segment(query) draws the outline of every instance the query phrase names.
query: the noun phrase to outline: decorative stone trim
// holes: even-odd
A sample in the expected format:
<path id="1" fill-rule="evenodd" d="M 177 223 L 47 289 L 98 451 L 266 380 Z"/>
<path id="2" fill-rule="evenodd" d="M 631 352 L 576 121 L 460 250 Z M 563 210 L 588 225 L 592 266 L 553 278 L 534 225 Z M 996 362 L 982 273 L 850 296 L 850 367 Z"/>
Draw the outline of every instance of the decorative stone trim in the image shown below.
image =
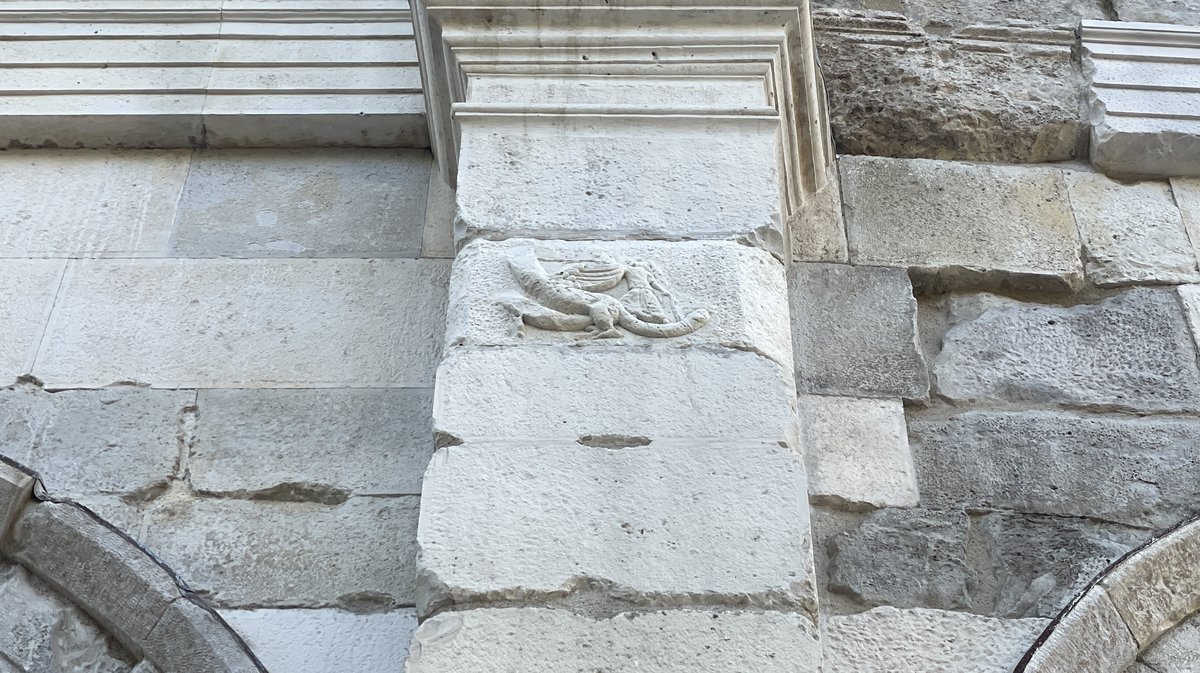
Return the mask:
<path id="1" fill-rule="evenodd" d="M 137 657 L 145 658 L 136 671 L 164 670 L 173 673 L 266 673 L 260 662 L 224 620 L 165 566 L 139 545 L 87 509 L 73 503 L 48 500 L 34 493 L 37 478 L 32 473 L 0 457 L 0 555 L 21 565 L 77 604 Z"/>

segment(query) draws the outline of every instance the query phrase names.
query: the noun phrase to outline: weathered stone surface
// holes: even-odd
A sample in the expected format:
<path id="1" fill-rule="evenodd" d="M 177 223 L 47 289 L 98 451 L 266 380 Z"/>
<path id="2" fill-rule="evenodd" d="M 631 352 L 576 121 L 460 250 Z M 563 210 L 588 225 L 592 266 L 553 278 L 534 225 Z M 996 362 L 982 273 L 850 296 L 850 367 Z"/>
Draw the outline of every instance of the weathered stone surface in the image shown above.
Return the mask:
<path id="1" fill-rule="evenodd" d="M 202 390 L 199 394 L 195 444 L 188 464 L 193 488 L 206 493 L 264 496 L 293 490 L 336 499 L 350 493 L 361 495 L 420 495 L 421 478 L 434 447 L 432 432 L 432 391 L 428 389 L 350 390 Z"/>
<path id="2" fill-rule="evenodd" d="M 992 513 L 981 518 L 979 525 L 986 543 L 997 585 L 997 602 L 993 614 L 1005 617 L 1054 617 L 1069 602 L 1081 593 L 1098 573 L 1150 536 L 1150 532 L 1095 523 L 1079 518 L 1066 518 Z"/>
<path id="3" fill-rule="evenodd" d="M 1118 183 L 1100 174 L 1072 171 L 1066 171 L 1066 178 L 1073 210 L 1082 235 L 1087 273 L 1090 280 L 1098 286 L 1115 286 L 1136 283 L 1185 283 L 1200 280 L 1195 251 L 1184 228 L 1180 210 L 1175 204 L 1169 184 L 1165 182 Z"/>
<path id="4" fill-rule="evenodd" d="M 435 158 L 431 167 L 422 240 L 421 256 L 428 258 L 451 258 L 455 257 L 454 222 L 457 209 L 455 191 L 441 177 L 438 163 Z"/>
<path id="5" fill-rule="evenodd" d="M 107 255 L 130 256 L 162 256 L 167 249 L 177 203 L 188 169 L 190 151 L 124 152 L 66 151 L 7 151 L 0 155 L 0 181 L 5 187 L 0 197 L 0 257 L 57 257 Z"/>
<path id="6" fill-rule="evenodd" d="M 1196 362 L 1196 354 L 1176 293 L 1171 289 L 1137 288 L 1093 303 L 1066 307 L 1026 303 L 990 295 L 955 297 L 949 304 L 954 323 L 944 336 L 942 349 L 933 364 L 939 394 L 954 400 L 1001 400 L 1124 409 L 1138 411 L 1179 411 L 1200 409 L 1200 374 Z"/>
<path id="7" fill-rule="evenodd" d="M 878 267 L 855 267 L 838 264 L 800 263 L 793 265 L 789 273 L 793 346 L 798 388 L 803 392 L 850 396 L 924 398 L 928 395 L 929 382 L 927 368 L 917 340 L 916 323 L 916 303 L 908 277 L 903 270 Z"/>
<path id="8" fill-rule="evenodd" d="M 182 430 L 183 416 L 195 401 L 194 391 L 154 390 L 130 386 L 120 386 L 96 391 L 64 391 L 52 394 L 32 385 L 20 384 L 0 390 L 0 453 L 16 460 L 37 472 L 50 493 L 69 498 L 104 493 L 143 497 L 162 490 L 178 468 L 181 452 L 179 434 Z"/>
<path id="9" fill-rule="evenodd" d="M 982 165 L 922 160 L 902 160 L 873 157 L 843 157 L 840 161 L 852 263 L 908 267 L 919 282 L 952 288 L 978 286 L 1032 287 L 1061 290 L 1077 286 L 1083 280 L 1077 234 L 1061 170 L 1044 167 Z"/>
<path id="10" fill-rule="evenodd" d="M 1200 524 L 1193 523 L 1156 541 L 1153 546 L 1129 557 L 1102 580 L 1101 584 L 1141 648 L 1148 646 L 1160 635 L 1200 609 Z"/>
<path id="11" fill-rule="evenodd" d="M 1022 44 L 1017 36 L 1000 41 L 979 42 L 966 39 L 946 39 L 922 35 L 900 22 L 895 33 L 855 29 L 852 21 L 841 30 L 817 30 L 816 38 L 829 99 L 830 120 L 839 152 L 849 154 L 1015 163 L 1062 161 L 1078 157 L 1086 127 L 1080 113 L 1081 77 L 1071 55 L 1072 34 L 1066 30 L 1055 40 L 1059 44 Z"/>
<path id="12" fill-rule="evenodd" d="M 1139 659 L 1147 665 L 1146 673 L 1189 673 L 1200 670 L 1200 616 L 1192 616 L 1177 625 L 1163 635 L 1140 654 Z"/>
<path id="13" fill-rule="evenodd" d="M 835 164 L 831 170 L 825 186 L 810 196 L 800 207 L 800 211 L 791 221 L 788 228 L 791 236 L 792 261 L 848 262 L 847 242 L 840 187 Z"/>
<path id="14" fill-rule="evenodd" d="M 9 530 L 23 509 L 30 501 L 36 478 L 6 462 L 0 461 L 0 543 L 7 536 Z"/>
<path id="15" fill-rule="evenodd" d="M 333 605 L 388 607 L 412 604 L 418 499 L 414 497 L 386 498 L 352 498 L 339 506 L 305 502 L 276 502 L 202 499 L 169 501 L 150 514 L 145 546 L 176 570 L 194 590 L 204 593 L 219 607 L 260 606 L 328 607 Z"/>
<path id="16" fill-rule="evenodd" d="M 528 609 L 483 609 L 443 613 L 423 623 L 416 633 L 406 671 L 410 673 L 469 671 L 476 673 L 519 673 L 533 669 L 561 673 L 633 673 L 665 673 L 678 671 L 683 662 L 695 673 L 724 673 L 730 671 L 754 671 L 758 673 L 777 673 L 818 670 L 822 653 L 815 629 L 805 617 L 789 613 L 674 610 L 635 615 L 622 613 L 610 619 L 593 620 L 564 610 Z"/>
<path id="17" fill-rule="evenodd" d="M 245 647 L 209 608 L 186 598 L 181 598 L 170 605 L 145 642 L 144 649 L 147 657 L 174 673 L 263 673 Z"/>
<path id="18" fill-rule="evenodd" d="M 396 670 L 407 655 L 412 635 L 417 626 L 415 610 L 400 610 L 378 614 L 357 614 L 331 609 L 306 610 L 257 609 L 253 610 L 222 610 L 221 615 L 241 636 L 269 671 L 292 673 L 324 673 L 341 670 L 369 673 Z"/>
<path id="19" fill-rule="evenodd" d="M 1132 664 L 1139 649 L 1106 593 L 1099 587 L 1093 587 L 1055 627 L 1054 631 L 1032 657 L 1025 670 L 1028 673 L 1092 673 L 1096 671 L 1119 671 Z"/>
<path id="20" fill-rule="evenodd" d="M 511 239 L 503 241 L 474 241 L 460 251 L 452 274 L 446 334 L 447 345 L 573 344 L 580 347 L 625 345 L 686 347 L 703 343 L 763 353 L 787 368 L 791 362 L 788 315 L 778 308 L 788 300 L 784 266 L 767 252 L 732 242 L 718 241 L 663 242 L 659 241 L 575 242 Z M 637 336 L 622 328 L 621 339 L 582 339 L 587 333 L 550 331 L 523 324 L 521 318 L 505 305 L 528 302 L 543 305 L 522 288 L 508 264 L 533 265 L 531 254 L 550 275 L 566 264 L 579 261 L 618 265 L 645 263 L 640 269 L 648 273 L 634 281 L 628 274 L 609 294 L 629 308 L 638 305 L 637 296 L 654 296 L 671 323 L 680 322 L 697 310 L 708 311 L 708 321 L 702 327 L 682 336 L 659 338 Z"/>
<path id="21" fill-rule="evenodd" d="M 33 366 L 65 267 L 65 261 L 36 259 L 10 260 L 0 261 L 0 293 L 5 299 L 0 305 L 0 383 L 6 384 L 31 371 Z"/>
<path id="22" fill-rule="evenodd" d="M 1043 619 L 1002 620 L 957 612 L 925 609 L 900 610 L 892 607 L 879 607 L 856 615 L 827 617 L 824 628 L 825 670 L 837 673 L 1009 673 L 1048 622 Z"/>
<path id="23" fill-rule="evenodd" d="M 915 470 L 908 444 L 903 406 L 899 400 L 880 400 L 802 395 L 799 399 L 802 445 L 808 468 L 809 492 L 814 501 L 849 507 L 913 507 L 919 503 Z"/>
<path id="24" fill-rule="evenodd" d="M 1108 19 L 1100 0 L 1014 0 L 1000 3 L 989 0 L 813 0 L 813 7 L 876 11 L 898 12 L 931 34 L 941 34 L 947 31 L 981 23 L 1000 24 L 1022 22 L 1044 27 L 1077 23 L 1080 18 L 1095 19 Z"/>
<path id="25" fill-rule="evenodd" d="M 449 602 L 537 599 L 593 591 L 605 599 L 642 607 L 707 604 L 815 610 L 815 588 L 810 581 L 811 555 L 808 539 L 808 508 L 802 463 L 790 449 L 763 443 L 696 443 L 659 446 L 657 442 L 642 447 L 608 448 L 574 445 L 509 446 L 467 445 L 439 449 L 426 473 L 419 534 L 423 591 L 417 606 L 424 614 Z"/>
<path id="26" fill-rule="evenodd" d="M 589 441 L 588 437 L 631 437 L 641 439 L 691 438 L 782 441 L 794 435 L 791 405 L 794 394 L 789 373 L 772 361 L 755 354 L 737 350 L 656 348 L 640 349 L 600 345 L 584 348 L 550 346 L 536 347 L 457 349 L 443 360 L 438 371 L 434 407 L 434 429 L 438 433 L 466 441 L 496 439 Z"/>
<path id="27" fill-rule="evenodd" d="M 870 605 L 888 605 L 901 608 L 924 607 L 955 609 L 972 607 L 968 592 L 970 577 L 965 553 L 968 519 L 961 511 L 938 511 L 919 509 L 883 509 L 870 514 L 858 528 L 831 540 L 830 590 L 848 593 Z"/>
<path id="28" fill-rule="evenodd" d="M 1200 25 L 1200 3 L 1196 0 L 1113 0 L 1114 11 L 1121 21 L 1160 23 L 1176 24 L 1186 26 L 1193 26 Z"/>
<path id="29" fill-rule="evenodd" d="M 1200 259 L 1200 178 L 1174 178 L 1170 181 L 1173 199 L 1181 212 L 1185 231 L 1192 245 L 1193 253 Z"/>
<path id="30" fill-rule="evenodd" d="M 21 567 L 0 562 L 0 671 L 19 673 L 125 673 L 131 669 L 130 656 L 78 608 Z"/>
<path id="31" fill-rule="evenodd" d="M 449 265 L 446 261 L 326 259 L 318 260 L 83 260 L 71 262 L 34 372 L 50 388 L 95 387 L 130 379 L 164 388 L 193 387 L 359 387 L 431 386 L 440 347 Z"/>
<path id="32" fill-rule="evenodd" d="M 1161 528 L 1173 524 L 1192 511 L 1200 485 L 1200 423 L 1191 419 L 1147 419 L 1109 418 L 1040 411 L 1012 412 L 972 411 L 948 418 L 920 415 L 909 419 L 909 432 L 923 501 L 933 507 L 997 509 L 1093 518 L 1149 528 Z"/>
<path id="33" fill-rule="evenodd" d="M 1185 285 L 1177 288 L 1191 334 L 1198 350 L 1200 348 L 1200 285 Z"/>
<path id="34" fill-rule="evenodd" d="M 324 256 L 417 257 L 420 253 L 429 177 L 430 156 L 426 150 L 221 150 L 196 152 L 180 202 L 170 251 L 174 257 L 320 257 Z"/>

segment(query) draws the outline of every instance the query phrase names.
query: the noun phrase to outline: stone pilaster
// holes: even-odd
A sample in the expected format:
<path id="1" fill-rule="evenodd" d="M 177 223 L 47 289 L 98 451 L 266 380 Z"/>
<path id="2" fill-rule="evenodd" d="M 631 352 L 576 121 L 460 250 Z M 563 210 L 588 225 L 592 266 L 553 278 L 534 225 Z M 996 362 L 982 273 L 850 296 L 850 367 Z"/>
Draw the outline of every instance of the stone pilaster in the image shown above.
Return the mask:
<path id="1" fill-rule="evenodd" d="M 409 671 L 627 670 L 817 671 L 821 660 L 808 520 L 807 488 L 796 428 L 785 261 L 791 258 L 789 229 L 826 185 L 830 155 L 806 6 L 694 4 L 681 8 L 585 1 L 514 6 L 427 2 L 416 9 L 435 150 L 458 193 L 458 254 L 452 272 L 446 346 L 435 390 L 435 428 L 443 444 L 425 475 L 421 516 L 418 602 L 423 618 L 409 662 Z"/>

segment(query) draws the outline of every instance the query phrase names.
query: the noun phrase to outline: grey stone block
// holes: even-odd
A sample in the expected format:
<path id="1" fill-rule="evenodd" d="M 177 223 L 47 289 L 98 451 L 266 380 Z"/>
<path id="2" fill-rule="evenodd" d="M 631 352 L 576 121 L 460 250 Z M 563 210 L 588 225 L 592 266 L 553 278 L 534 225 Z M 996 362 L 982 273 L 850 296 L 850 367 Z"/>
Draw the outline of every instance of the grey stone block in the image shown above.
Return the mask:
<path id="1" fill-rule="evenodd" d="M 31 497 L 35 482 L 34 477 L 6 462 L 0 461 L 0 546 L 7 536 L 9 531 L 26 505 L 31 501 Z"/>
<path id="2" fill-rule="evenodd" d="M 1098 671 L 1122 671 L 1134 662 L 1138 647 L 1107 594 L 1100 587 L 1093 587 L 1056 626 L 1053 632 L 1032 657 L 1025 669 L 1025 673 L 1094 673 Z"/>
<path id="3" fill-rule="evenodd" d="M 1200 1 L 1196 0 L 1113 0 L 1114 11 L 1121 21 L 1165 23 L 1187 26 L 1193 26 L 1200 25 Z"/>
<path id="4" fill-rule="evenodd" d="M 195 442 L 188 465 L 193 487 L 202 492 L 257 497 L 291 490 L 313 494 L 325 493 L 327 499 L 343 499 L 349 494 L 420 495 L 422 475 L 435 447 L 432 432 L 432 390 L 424 389 L 240 390 L 200 390 Z"/>
<path id="5" fill-rule="evenodd" d="M 1162 634 L 1200 609 L 1200 524 L 1194 522 L 1174 531 L 1128 559 L 1117 567 L 1102 580 L 1101 584 L 1141 648 L 1147 647 Z"/>
<path id="6" fill-rule="evenodd" d="M 0 295 L 6 298 L 0 304 L 0 383 L 8 384 L 31 371 L 65 268 L 65 261 L 52 259 L 6 259 L 0 266 Z"/>
<path id="7" fill-rule="evenodd" d="M 830 590 L 851 594 L 871 606 L 888 605 L 902 608 L 929 607 L 943 609 L 960 609 L 972 607 L 969 593 L 970 575 L 966 558 L 967 516 L 961 512 L 914 509 L 883 509 L 870 514 L 860 526 L 831 540 Z"/>
<path id="8" fill-rule="evenodd" d="M 221 615 L 244 639 L 266 668 L 273 673 L 328 673 L 339 670 L 371 673 L 401 670 L 403 661 L 408 653 L 417 622 L 415 610 L 405 609 L 373 614 L 358 614 L 336 609 L 254 609 L 250 610 L 222 610 Z"/>
<path id="9" fill-rule="evenodd" d="M 989 0 L 812 0 L 813 8 L 832 8 L 854 10 L 886 10 L 903 14 L 917 29 L 924 28 L 930 35 L 982 23 L 1000 24 L 1021 22 L 1042 27 L 1077 23 L 1081 19 L 1107 19 L 1101 0 L 1021 0 L 999 3 Z"/>
<path id="10" fill-rule="evenodd" d="M 939 394 L 951 399 L 1046 403 L 1140 411 L 1176 412 L 1200 410 L 1200 371 L 1197 367 L 1196 352 L 1177 295 L 1172 289 L 1137 288 L 1094 303 L 1066 307 L 1025 303 L 993 296 L 957 297 L 949 305 L 954 323 L 944 335 L 942 349 L 932 363 Z"/>
<path id="11" fill-rule="evenodd" d="M 841 264 L 797 263 L 789 270 L 789 280 L 794 354 L 798 388 L 803 392 L 863 397 L 897 397 L 920 399 L 927 397 L 929 384 L 927 368 L 917 340 L 916 323 L 916 303 L 908 277 L 902 269 L 878 267 L 855 267 Z"/>
<path id="12" fill-rule="evenodd" d="M 1200 422 L 1193 419 L 1110 418 L 1041 411 L 1013 412 L 972 411 L 948 418 L 922 414 L 909 419 L 909 432 L 923 503 L 934 507 L 994 509 L 1095 518 L 1145 528 L 1161 528 L 1177 522 L 1193 510 L 1200 487 Z"/>
<path id="13" fill-rule="evenodd" d="M 420 257 L 431 156 L 424 150 L 353 149 L 349 150 L 209 150 L 196 152 L 179 204 L 170 254 L 185 257 L 317 257 L 325 256 Z"/>
<path id="14" fill-rule="evenodd" d="M 218 618 L 215 613 L 186 598 L 181 598 L 170 605 L 162 618 L 149 635 L 144 646 L 145 654 L 162 669 L 177 673 L 266 673 L 250 655 L 245 645 L 236 638 L 233 631 Z"/>
<path id="15" fill-rule="evenodd" d="M 1188 673 L 1200 670 L 1200 615 L 1195 615 L 1178 624 L 1141 652 L 1139 659 L 1145 663 L 1145 667 L 1140 673 Z"/>

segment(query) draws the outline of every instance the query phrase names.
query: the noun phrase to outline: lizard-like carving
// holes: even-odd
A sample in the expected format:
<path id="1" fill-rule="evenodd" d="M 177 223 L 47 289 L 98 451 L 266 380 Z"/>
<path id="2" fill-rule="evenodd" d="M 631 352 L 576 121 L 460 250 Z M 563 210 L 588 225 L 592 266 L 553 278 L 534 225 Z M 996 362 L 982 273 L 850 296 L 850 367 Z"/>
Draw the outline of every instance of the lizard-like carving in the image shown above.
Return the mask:
<path id="1" fill-rule="evenodd" d="M 670 301 L 671 295 L 650 265 L 645 263 L 585 262 L 571 264 L 551 275 L 530 248 L 523 248 L 507 257 L 510 271 L 529 298 L 522 297 L 505 301 L 505 305 L 526 324 L 545 330 L 590 332 L 589 338 L 619 338 L 624 336 L 617 326 L 642 337 L 665 338 L 682 336 L 694 332 L 709 321 L 708 311 L 699 308 L 676 320 L 673 309 L 665 308 L 660 296 Z M 629 288 L 621 299 L 603 293 L 617 287 L 623 280 Z"/>

